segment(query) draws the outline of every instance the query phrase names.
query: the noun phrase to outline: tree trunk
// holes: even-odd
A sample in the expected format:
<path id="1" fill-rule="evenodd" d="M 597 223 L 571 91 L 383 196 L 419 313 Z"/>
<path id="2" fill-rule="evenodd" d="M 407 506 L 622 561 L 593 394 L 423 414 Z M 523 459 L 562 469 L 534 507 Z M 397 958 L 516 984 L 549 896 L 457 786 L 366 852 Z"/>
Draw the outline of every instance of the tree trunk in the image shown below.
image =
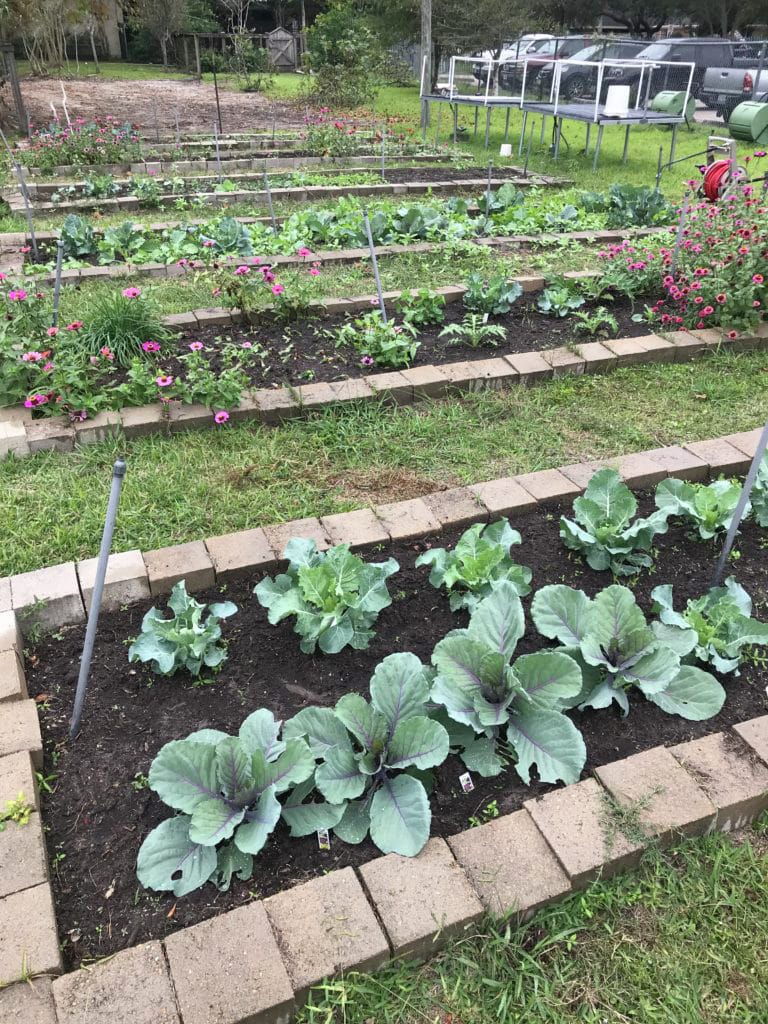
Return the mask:
<path id="1" fill-rule="evenodd" d="M 164 68 L 168 68 L 167 40 L 165 35 L 163 35 L 160 40 L 162 59 Z"/>
<path id="2" fill-rule="evenodd" d="M 431 58 L 432 54 L 432 0 L 421 0 L 421 29 L 420 52 L 420 68 L 425 90 L 431 90 L 432 78 Z M 428 106 L 427 102 L 422 102 L 421 117 L 422 128 L 428 124 Z"/>
<path id="3" fill-rule="evenodd" d="M 92 54 L 94 63 L 97 73 L 100 73 L 100 67 L 96 48 L 95 44 L 94 31 L 93 25 L 89 28 L 89 32 Z"/>

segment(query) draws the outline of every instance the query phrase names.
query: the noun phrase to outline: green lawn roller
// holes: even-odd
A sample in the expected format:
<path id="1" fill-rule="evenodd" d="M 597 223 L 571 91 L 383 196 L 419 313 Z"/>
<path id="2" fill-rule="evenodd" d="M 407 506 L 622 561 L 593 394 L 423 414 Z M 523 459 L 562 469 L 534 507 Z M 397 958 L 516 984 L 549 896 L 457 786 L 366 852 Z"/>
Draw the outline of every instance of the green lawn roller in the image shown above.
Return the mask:
<path id="1" fill-rule="evenodd" d="M 650 104 L 650 109 L 655 112 L 663 113 L 685 117 L 686 122 L 690 124 L 693 120 L 695 109 L 695 99 L 684 91 L 665 90 L 656 94 Z"/>
<path id="2" fill-rule="evenodd" d="M 734 108 L 729 120 L 728 125 L 731 136 L 736 139 L 751 143 L 768 144 L 768 103 L 752 101 L 744 101 Z"/>

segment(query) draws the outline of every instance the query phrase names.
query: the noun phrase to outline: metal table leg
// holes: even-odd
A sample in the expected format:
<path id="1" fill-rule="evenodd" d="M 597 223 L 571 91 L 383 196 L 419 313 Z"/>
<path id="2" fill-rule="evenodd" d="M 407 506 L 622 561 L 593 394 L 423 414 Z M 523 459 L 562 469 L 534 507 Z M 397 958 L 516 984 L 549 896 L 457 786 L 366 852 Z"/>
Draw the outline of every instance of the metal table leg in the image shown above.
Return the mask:
<path id="1" fill-rule="evenodd" d="M 670 147 L 670 151 L 669 164 L 671 165 L 674 160 L 677 138 L 677 132 L 678 126 L 675 122 L 672 127 L 672 135 Z"/>
<path id="2" fill-rule="evenodd" d="M 476 140 L 478 128 L 479 108 L 475 105 L 474 114 L 474 130 L 473 139 L 474 137 Z"/>
<path id="3" fill-rule="evenodd" d="M 489 106 L 486 110 L 486 122 L 485 133 L 484 148 L 487 150 L 489 147 L 490 121 L 491 115 L 491 109 Z"/>
<path id="4" fill-rule="evenodd" d="M 510 117 L 511 111 L 508 106 L 506 112 L 505 127 L 504 142 L 506 143 L 508 142 L 508 138 L 510 122 Z"/>
<path id="5" fill-rule="evenodd" d="M 599 126 L 592 168 L 594 173 L 597 168 L 599 157 L 604 127 L 602 123 Z"/>
<path id="6" fill-rule="evenodd" d="M 518 156 L 522 156 L 524 142 L 527 128 L 528 112 L 527 110 L 523 110 L 521 131 L 518 149 Z"/>
<path id="7" fill-rule="evenodd" d="M 458 117 L 458 104 L 452 104 L 453 120 L 453 144 L 456 145 L 457 143 Z"/>
<path id="8" fill-rule="evenodd" d="M 623 150 L 622 163 L 626 164 L 628 157 L 628 150 L 630 137 L 631 125 L 627 124 L 625 132 L 625 137 Z"/>

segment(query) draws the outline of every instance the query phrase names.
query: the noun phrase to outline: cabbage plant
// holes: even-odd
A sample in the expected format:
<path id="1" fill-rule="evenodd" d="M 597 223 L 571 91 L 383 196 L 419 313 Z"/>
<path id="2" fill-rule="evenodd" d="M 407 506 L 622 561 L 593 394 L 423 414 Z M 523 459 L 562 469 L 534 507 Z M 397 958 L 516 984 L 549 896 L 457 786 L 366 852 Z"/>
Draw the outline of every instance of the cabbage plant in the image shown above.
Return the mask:
<path id="1" fill-rule="evenodd" d="M 755 480 L 750 497 L 754 518 L 760 527 L 768 527 L 768 454 L 764 455 Z"/>
<path id="2" fill-rule="evenodd" d="M 511 660 L 525 629 L 524 612 L 514 584 L 502 581 L 474 610 L 468 628 L 453 631 L 437 644 L 431 657 L 437 673 L 431 692 L 433 702 L 442 706 L 454 722 L 471 727 L 477 737 L 463 749 L 461 756 L 467 766 L 483 775 L 496 775 L 502 770 L 504 749 L 500 744 L 502 733 L 515 757 L 516 772 L 528 784 L 534 763 L 542 782 L 576 782 L 587 758 L 583 738 L 574 724 L 561 710 L 582 691 L 581 668 L 567 652 L 541 651 Z"/>
<path id="3" fill-rule="evenodd" d="M 731 524 L 742 489 L 741 483 L 732 480 L 722 479 L 707 483 L 690 483 L 682 480 L 669 478 L 658 484 L 655 495 L 656 506 L 667 516 L 678 516 L 695 526 L 701 539 L 707 540 L 727 531 Z M 748 501 L 744 513 L 745 517 L 750 513 L 750 505 Z"/>
<path id="4" fill-rule="evenodd" d="M 154 606 L 144 615 L 140 634 L 128 649 L 129 661 L 149 662 L 155 673 L 170 676 L 182 668 L 196 677 L 204 667 L 217 669 L 227 657 L 227 650 L 221 643 L 220 621 L 237 613 L 237 606 L 229 601 L 205 605 L 188 595 L 184 579 L 173 587 L 168 603 L 172 616 L 167 618 Z"/>
<path id="5" fill-rule="evenodd" d="M 370 682 L 370 702 L 356 692 L 342 695 L 331 714 L 335 720 L 329 727 L 327 712 L 317 708 L 306 709 L 286 725 L 289 734 L 305 736 L 322 760 L 315 773 L 315 787 L 331 806 L 347 805 L 334 831 L 344 842 L 359 843 L 368 835 L 382 852 L 414 857 L 428 841 L 432 816 L 423 774 L 444 762 L 449 752 L 449 736 L 444 726 L 429 717 L 430 672 L 411 652 L 389 655 L 376 668 Z"/>
<path id="6" fill-rule="evenodd" d="M 564 585 L 548 585 L 537 591 L 533 599 L 531 613 L 536 627 L 543 636 L 557 640 L 563 645 L 560 650 L 581 664 L 584 687 L 571 703 L 580 708 L 608 708 L 616 701 L 625 716 L 629 713 L 629 691 L 636 687 L 649 700 L 668 712 L 690 720 L 704 720 L 719 713 L 726 693 L 712 674 L 681 662 L 694 648 L 697 641 L 695 630 L 654 622 L 649 626 L 631 591 L 620 585 L 608 586 L 592 600 L 584 592 Z"/>
<path id="7" fill-rule="evenodd" d="M 417 567 L 427 565 L 431 567 L 429 582 L 438 589 L 444 587 L 449 595 L 450 609 L 454 611 L 464 608 L 473 611 L 481 600 L 489 595 L 498 583 L 505 580 L 513 585 L 518 595 L 523 596 L 530 592 L 531 569 L 513 562 L 510 554 L 512 546 L 522 543 L 519 532 L 511 528 L 508 520 L 504 518 L 490 525 L 475 524 L 463 533 L 453 550 L 434 548 L 420 554 L 415 563 Z"/>
<path id="8" fill-rule="evenodd" d="M 671 584 L 658 586 L 652 592 L 654 611 L 658 613 L 662 623 L 681 628 L 694 630 L 697 638 L 694 653 L 697 660 L 710 664 L 720 673 L 737 673 L 744 656 L 744 648 L 755 645 L 768 645 L 768 625 L 752 618 L 752 602 L 748 592 L 730 576 L 723 587 L 712 588 L 698 599 L 688 601 L 683 612 L 675 612 L 673 604 L 673 588 Z"/>
<path id="9" fill-rule="evenodd" d="M 204 729 L 162 746 L 149 770 L 149 786 L 166 805 L 180 813 L 162 822 L 145 839 L 138 853 L 137 874 L 144 887 L 184 896 L 211 880 L 224 892 L 229 886 L 233 872 L 245 880 L 252 874 L 253 858 L 263 847 L 280 818 L 282 809 L 278 795 L 312 777 L 316 759 L 302 738 L 281 739 L 281 724 L 264 708 L 245 718 L 236 737 L 214 729 Z"/>
<path id="10" fill-rule="evenodd" d="M 641 568 L 649 568 L 654 564 L 650 552 L 654 537 L 667 532 L 667 511 L 658 510 L 646 518 L 634 519 L 637 509 L 637 502 L 633 494 L 614 469 L 604 468 L 597 471 L 590 480 L 583 496 L 576 498 L 573 504 L 574 520 L 562 517 L 560 521 L 560 536 L 567 547 L 583 554 L 589 566 L 596 570 L 610 570 L 616 576 L 636 574 Z"/>
<path id="11" fill-rule="evenodd" d="M 261 605 L 268 609 L 269 623 L 276 624 L 292 614 L 296 616 L 295 632 L 302 637 L 300 648 L 305 653 L 313 654 L 317 646 L 326 654 L 336 654 L 348 645 L 356 649 L 366 649 L 375 633 L 371 628 L 381 611 L 392 603 L 385 580 L 400 569 L 397 561 L 391 558 L 382 563 L 368 563 L 350 552 L 349 545 L 341 544 L 321 553 L 312 539 L 292 538 L 286 546 L 284 555 L 289 561 L 288 570 L 274 578 L 268 577 L 257 585 L 254 592 Z"/>

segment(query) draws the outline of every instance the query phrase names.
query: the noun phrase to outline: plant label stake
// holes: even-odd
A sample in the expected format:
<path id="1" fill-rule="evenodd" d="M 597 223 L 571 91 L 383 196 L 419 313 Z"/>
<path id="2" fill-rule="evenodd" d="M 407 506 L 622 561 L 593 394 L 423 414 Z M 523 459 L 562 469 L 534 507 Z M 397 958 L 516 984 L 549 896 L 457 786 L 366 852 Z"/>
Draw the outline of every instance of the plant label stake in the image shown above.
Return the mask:
<path id="1" fill-rule="evenodd" d="M 219 184 L 222 182 L 222 171 L 220 149 L 219 133 L 218 131 L 216 122 L 214 122 L 213 128 L 215 147 L 215 152 L 217 168 L 217 172 Z"/>
<path id="2" fill-rule="evenodd" d="M 62 266 L 64 246 L 64 242 L 59 238 L 57 246 L 54 291 L 52 317 L 52 327 L 58 327 L 58 322 L 61 282 Z"/>
<path id="3" fill-rule="evenodd" d="M 34 228 L 29 194 L 24 173 L 21 167 L 16 159 L 3 131 L 0 128 L 0 137 L 8 154 L 18 180 L 24 204 L 28 230 L 34 258 L 38 260 L 38 248 Z"/>
<path id="4" fill-rule="evenodd" d="M 369 219 L 367 209 L 363 210 L 364 225 L 368 243 L 371 258 L 377 292 L 379 307 L 382 317 L 383 322 L 387 324 L 387 315 L 383 297 L 383 292 L 379 272 L 375 248 Z"/>
<path id="5" fill-rule="evenodd" d="M 273 234 L 276 236 L 278 233 L 272 197 L 271 191 L 268 178 L 268 174 L 265 170 L 263 173 L 264 187 L 266 195 L 268 207 L 272 225 Z"/>
<path id="6" fill-rule="evenodd" d="M 491 183 L 493 163 L 489 160 L 488 167 L 486 199 L 486 216 L 490 216 L 491 194 Z"/>
<path id="7" fill-rule="evenodd" d="M 385 151 L 386 141 L 386 129 L 382 126 L 381 154 L 381 177 L 382 181 L 386 181 L 385 172 L 385 157 L 386 149 Z"/>
<path id="8" fill-rule="evenodd" d="M 535 128 L 535 120 L 532 122 L 531 131 L 528 142 L 525 161 L 523 171 L 523 177 L 528 178 L 528 170 L 532 147 Z"/>
<path id="9" fill-rule="evenodd" d="M 126 471 L 126 464 L 123 458 L 118 458 L 113 467 L 112 480 L 91 600 L 72 717 L 70 723 L 70 740 L 74 740 L 79 732 L 82 714 L 87 688 L 107 568 L 107 564 L 112 545 L 114 528 L 123 481 Z"/>
<path id="10" fill-rule="evenodd" d="M 764 455 L 768 444 L 768 423 L 766 423 L 758 443 L 757 448 L 748 472 L 727 533 L 723 545 L 712 582 L 713 587 L 719 586 L 722 579 L 723 573 L 748 501 Z"/>
<path id="11" fill-rule="evenodd" d="M 676 273 L 680 247 L 681 247 L 685 225 L 690 203 L 689 193 L 686 193 L 680 215 L 676 236 L 671 267 L 672 274 Z"/>

